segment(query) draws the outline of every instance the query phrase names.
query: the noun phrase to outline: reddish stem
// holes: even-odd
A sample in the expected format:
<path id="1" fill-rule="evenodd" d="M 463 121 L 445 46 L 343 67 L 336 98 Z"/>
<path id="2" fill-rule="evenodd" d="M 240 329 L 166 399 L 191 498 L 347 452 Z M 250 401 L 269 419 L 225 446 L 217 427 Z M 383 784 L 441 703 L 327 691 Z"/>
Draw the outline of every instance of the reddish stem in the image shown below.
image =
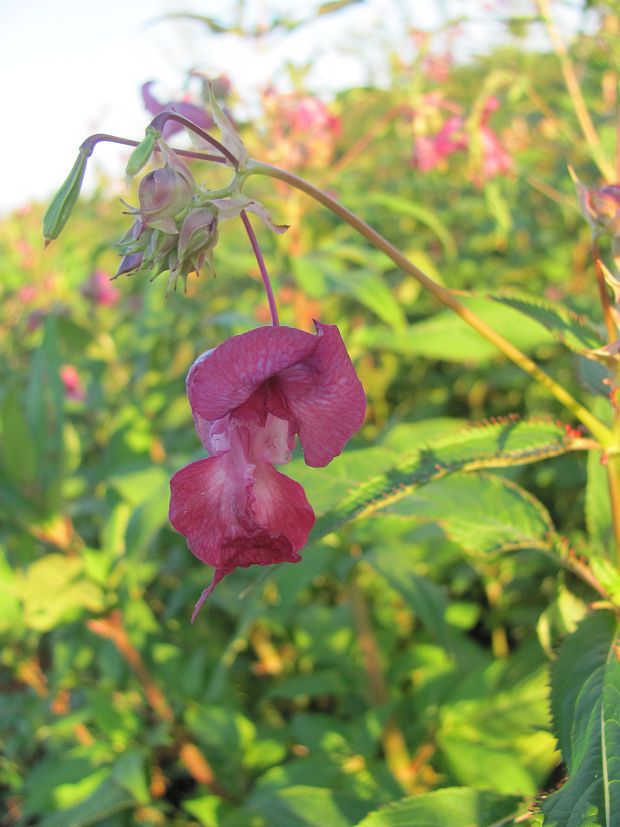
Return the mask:
<path id="1" fill-rule="evenodd" d="M 279 321 L 277 308 L 274 294 L 272 288 L 262 252 L 248 216 L 245 210 L 242 210 L 240 215 L 248 236 L 254 252 L 259 268 L 265 289 L 271 315 L 273 326 L 279 326 Z"/>
<path id="2" fill-rule="evenodd" d="M 161 112 L 151 121 L 150 126 L 159 132 L 161 132 L 165 123 L 171 120 L 180 124 L 204 139 L 220 152 L 232 165 L 236 169 L 240 168 L 238 160 L 222 143 L 200 128 L 190 120 L 174 112 Z"/>
<path id="3" fill-rule="evenodd" d="M 80 149 L 86 152 L 89 157 L 91 155 L 98 142 L 108 142 L 135 147 L 139 145 L 138 141 L 127 139 L 121 137 L 103 133 L 98 133 L 88 137 L 82 144 Z M 174 152 L 180 155 L 196 159 L 218 163 L 226 163 L 226 159 L 222 157 L 192 151 L 188 151 L 174 148 Z M 161 151 L 157 146 L 154 151 Z"/>

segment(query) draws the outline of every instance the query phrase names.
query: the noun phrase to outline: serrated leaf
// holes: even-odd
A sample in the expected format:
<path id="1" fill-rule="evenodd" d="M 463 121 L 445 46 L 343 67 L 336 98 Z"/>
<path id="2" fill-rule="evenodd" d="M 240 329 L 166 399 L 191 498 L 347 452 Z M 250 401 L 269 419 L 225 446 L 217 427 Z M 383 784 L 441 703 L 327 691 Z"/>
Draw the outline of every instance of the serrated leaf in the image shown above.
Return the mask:
<path id="1" fill-rule="evenodd" d="M 620 665 L 617 658 L 619 626 L 617 618 L 610 612 L 597 612 L 581 622 L 577 630 L 564 641 L 551 671 L 551 709 L 559 745 L 568 770 L 568 779 L 560 789 L 541 803 L 545 827 L 613 827 L 620 822 Z"/>
<path id="2" fill-rule="evenodd" d="M 491 296 L 494 300 L 518 311 L 527 317 L 539 323 L 570 349 L 578 353 L 583 353 L 589 350 L 601 347 L 605 342 L 597 326 L 585 316 L 580 315 L 561 305 L 519 293 L 511 293 Z"/>
<path id="3" fill-rule="evenodd" d="M 353 518 L 369 514 L 398 502 L 408 496 L 416 489 L 458 471 L 475 471 L 523 464 L 562 454 L 575 448 L 575 442 L 560 423 L 549 421 L 517 421 L 512 419 L 472 427 L 446 436 L 426 447 L 422 447 L 382 473 L 353 488 L 338 505 L 318 520 L 313 533 L 315 539 L 325 535 Z"/>
<path id="4" fill-rule="evenodd" d="M 473 474 L 458 474 L 429 484 L 389 509 L 405 515 L 426 517 L 437 521 L 444 529 L 447 535 L 465 549 L 475 554 L 482 553 L 488 554 L 497 552 L 529 548 L 549 549 L 553 546 L 551 536 L 554 530 L 550 516 L 542 504 L 520 486 L 501 477 L 483 473 Z"/>
<path id="5" fill-rule="evenodd" d="M 503 796 L 474 789 L 453 787 L 415 796 L 408 797 L 368 814 L 356 827 L 415 827 L 469 827 L 500 827 L 511 824 L 519 806 L 519 799 L 511 796 Z"/>

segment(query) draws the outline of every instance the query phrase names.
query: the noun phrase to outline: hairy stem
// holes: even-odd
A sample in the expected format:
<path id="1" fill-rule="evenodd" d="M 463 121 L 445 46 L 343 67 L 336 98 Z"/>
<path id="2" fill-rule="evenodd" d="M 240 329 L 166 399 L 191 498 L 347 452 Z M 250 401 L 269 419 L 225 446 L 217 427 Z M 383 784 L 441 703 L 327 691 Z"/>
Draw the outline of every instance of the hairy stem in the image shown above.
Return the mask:
<path id="1" fill-rule="evenodd" d="M 437 283 L 412 262 L 383 236 L 328 194 L 292 173 L 271 165 L 254 161 L 249 164 L 245 175 L 260 174 L 279 179 L 302 191 L 332 211 L 351 226 L 374 246 L 386 254 L 399 267 L 414 278 L 423 287 L 433 294 L 437 300 L 450 309 L 547 390 L 583 424 L 604 447 L 612 442 L 612 434 L 609 428 L 573 397 L 566 389 L 547 374 L 531 359 L 457 299 L 450 290 Z"/>
<path id="2" fill-rule="evenodd" d="M 574 66 L 564 42 L 552 18 L 549 0 L 536 0 L 539 13 L 545 24 L 554 50 L 559 60 L 562 74 L 580 126 L 584 136 L 592 152 L 592 156 L 601 172 L 608 182 L 614 181 L 614 168 L 608 162 L 605 156 L 598 136 L 595 130 L 583 96 Z"/>
<path id="3" fill-rule="evenodd" d="M 266 293 L 273 326 L 279 326 L 279 321 L 277 307 L 273 291 L 262 252 L 248 216 L 245 210 L 241 210 L 240 215 L 250 241 L 262 278 Z"/>

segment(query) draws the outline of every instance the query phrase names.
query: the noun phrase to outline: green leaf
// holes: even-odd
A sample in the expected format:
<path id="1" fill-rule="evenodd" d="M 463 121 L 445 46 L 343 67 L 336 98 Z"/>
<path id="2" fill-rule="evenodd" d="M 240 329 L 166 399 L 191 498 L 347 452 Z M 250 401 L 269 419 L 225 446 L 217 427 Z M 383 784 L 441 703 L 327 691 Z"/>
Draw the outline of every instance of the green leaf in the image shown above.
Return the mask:
<path id="1" fill-rule="evenodd" d="M 560 789 L 541 803 L 545 827 L 613 827 L 620 822 L 620 665 L 617 659 L 619 625 L 616 617 L 610 612 L 597 612 L 582 621 L 576 631 L 563 642 L 551 673 L 551 709 L 559 745 L 568 770 L 568 779 Z"/>
<path id="2" fill-rule="evenodd" d="M 88 827 L 94 825 L 101 824 L 103 820 L 115 814 L 134 807 L 135 803 L 127 792 L 110 779 L 106 779 L 90 797 L 72 807 L 49 815 L 39 822 L 40 827 Z"/>
<path id="3" fill-rule="evenodd" d="M 1 416 L 2 436 L 0 451 L 7 478 L 16 485 L 22 488 L 36 485 L 38 478 L 38 458 L 37 447 L 33 439 L 30 427 L 24 415 L 24 405 L 18 388 L 13 388 L 7 395 L 2 406 Z"/>
<path id="4" fill-rule="evenodd" d="M 56 322 L 53 316 L 48 315 L 43 340 L 33 357 L 25 411 L 39 459 L 39 476 L 45 495 L 45 503 L 49 512 L 56 511 L 59 503 L 64 457 L 64 396 L 60 373 L 60 362 Z"/>
<path id="5" fill-rule="evenodd" d="M 395 506 L 399 514 L 426 517 L 438 521 L 449 537 L 471 553 L 490 553 L 528 548 L 550 549 L 552 545 L 551 535 L 554 529 L 550 516 L 542 504 L 521 487 L 510 481 L 494 475 L 480 473 L 471 475 L 460 474 L 426 485 L 423 490 L 412 495 Z"/>
<path id="6" fill-rule="evenodd" d="M 406 498 L 416 489 L 458 471 L 473 471 L 524 464 L 563 454 L 574 447 L 574 442 L 560 423 L 545 420 L 519 421 L 509 419 L 472 427 L 439 439 L 427 447 L 422 447 L 383 472 L 354 487 L 335 507 L 317 521 L 313 535 L 315 539 L 327 534 L 353 518 L 370 514 Z M 524 493 L 513 494 L 512 499 L 528 499 Z M 549 522 L 544 517 L 542 523 Z"/>
<path id="7" fill-rule="evenodd" d="M 338 793 L 328 789 L 308 786 L 294 786 L 287 789 L 267 792 L 260 791 L 251 796 L 248 803 L 252 810 L 256 811 L 267 817 L 269 827 L 315 827 L 322 825 L 333 827 L 349 827 L 363 816 L 368 808 L 367 804 L 347 795 Z"/>
<path id="8" fill-rule="evenodd" d="M 586 317 L 572 311 L 561 304 L 557 304 L 524 294 L 512 292 L 491 296 L 496 301 L 517 310 L 525 316 L 537 322 L 551 332 L 553 336 L 571 350 L 580 353 L 603 346 L 605 342 L 598 327 Z"/>
<path id="9" fill-rule="evenodd" d="M 72 619 L 84 610 L 99 611 L 103 608 L 103 598 L 100 588 L 82 576 L 83 562 L 78 558 L 72 558 L 59 554 L 49 554 L 30 565 L 16 585 L 16 591 L 24 605 L 24 622 L 30 628 L 40 631 L 50 631 L 62 621 Z"/>
<path id="10" fill-rule="evenodd" d="M 364 206 L 375 205 L 392 212 L 415 219 L 419 223 L 426 225 L 436 236 L 441 243 L 447 256 L 455 259 L 457 252 L 456 243 L 449 229 L 431 209 L 415 202 L 389 194 L 377 192 L 364 196 Z"/>
<path id="11" fill-rule="evenodd" d="M 403 331 L 391 331 L 366 325 L 357 329 L 350 339 L 350 345 L 369 350 L 390 350 L 406 356 L 422 355 L 434 359 L 441 359 L 458 363 L 469 362 L 483 363 L 499 357 L 497 349 L 451 311 L 445 311 L 415 324 L 410 325 Z M 555 338 L 534 320 L 524 318 L 522 314 L 512 308 L 487 299 L 477 297 L 463 299 L 463 304 L 478 315 L 494 329 L 504 335 L 510 342 L 523 351 L 531 351 L 542 345 L 553 343 Z"/>
<path id="12" fill-rule="evenodd" d="M 608 557 L 612 557 L 613 551 L 613 530 L 607 469 L 601 461 L 602 457 L 601 453 L 597 451 L 590 451 L 588 455 L 587 470 L 587 481 L 585 501 L 585 514 L 587 527 L 592 546 L 597 547 L 606 553 Z M 604 422 L 610 425 L 610 406 L 607 400 L 597 398 L 591 411 Z"/>
<path id="13" fill-rule="evenodd" d="M 446 614 L 448 603 L 444 590 L 438 585 L 415 571 L 416 563 L 409 558 L 394 554 L 390 548 L 377 548 L 363 558 L 398 591 L 406 601 L 407 605 L 420 619 L 430 633 L 435 635 L 445 644 L 448 638 L 448 629 L 446 621 Z"/>
<path id="14" fill-rule="evenodd" d="M 543 667 L 516 684 L 514 666 L 507 689 L 506 678 L 498 680 L 498 662 L 475 675 L 476 685 L 465 683 L 455 687 L 451 697 L 445 699 L 439 712 L 436 740 L 443 766 L 447 766 L 452 777 L 460 783 L 509 795 L 534 796 L 555 765 L 557 757 L 554 737 L 545 730 L 548 726 L 548 680 L 547 669 Z"/>
<path id="15" fill-rule="evenodd" d="M 519 806 L 519 799 L 473 789 L 453 787 L 402 799 L 367 815 L 356 827 L 500 827 L 511 824 Z"/>

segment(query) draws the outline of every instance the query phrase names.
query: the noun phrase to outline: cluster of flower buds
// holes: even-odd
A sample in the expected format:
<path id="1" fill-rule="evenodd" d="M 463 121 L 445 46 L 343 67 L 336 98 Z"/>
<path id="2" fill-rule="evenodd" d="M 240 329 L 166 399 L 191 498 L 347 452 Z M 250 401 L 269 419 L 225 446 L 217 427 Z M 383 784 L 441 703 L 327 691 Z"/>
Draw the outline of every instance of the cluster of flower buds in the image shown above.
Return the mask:
<path id="1" fill-rule="evenodd" d="M 188 167 L 174 151 L 160 138 L 157 142 L 164 161 L 163 166 L 148 173 L 140 183 L 138 191 L 139 208 L 129 207 L 129 211 L 136 216 L 134 223 L 116 247 L 123 256 L 116 275 L 145 272 L 153 279 L 163 272 L 170 271 L 170 280 L 174 285 L 180 276 L 184 281 L 191 272 L 198 272 L 206 265 L 213 270 L 212 252 L 217 242 L 218 228 L 218 210 L 207 202 L 203 207 L 201 200 L 202 191 L 198 188 Z"/>

